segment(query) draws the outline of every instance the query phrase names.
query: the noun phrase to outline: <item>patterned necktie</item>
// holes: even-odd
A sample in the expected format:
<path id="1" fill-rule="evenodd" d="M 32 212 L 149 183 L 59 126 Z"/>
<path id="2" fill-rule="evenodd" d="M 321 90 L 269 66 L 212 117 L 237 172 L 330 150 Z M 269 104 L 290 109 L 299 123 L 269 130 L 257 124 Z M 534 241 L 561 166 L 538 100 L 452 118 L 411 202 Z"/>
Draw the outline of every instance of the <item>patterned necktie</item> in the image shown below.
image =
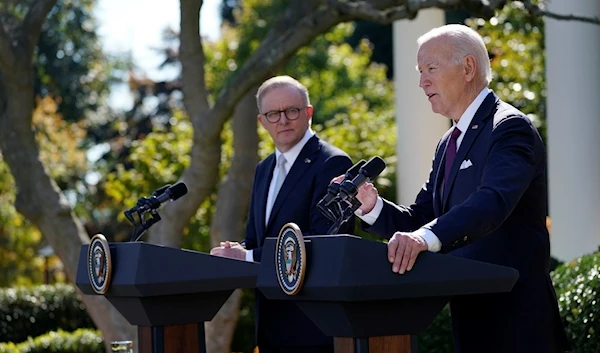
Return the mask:
<path id="1" fill-rule="evenodd" d="M 266 219 L 268 223 L 268 221 L 273 205 L 277 197 L 279 191 L 285 179 L 286 175 L 285 165 L 287 161 L 282 153 L 279 157 L 277 161 L 277 165 L 274 172 L 275 181 L 275 185 L 272 194 L 268 196 L 269 203 L 267 206 Z"/>
<path id="2" fill-rule="evenodd" d="M 454 160 L 456 156 L 457 148 L 457 140 L 461 133 L 461 129 L 460 131 L 456 126 L 452 133 L 448 143 L 445 155 L 445 164 L 444 185 L 448 179 Z"/>

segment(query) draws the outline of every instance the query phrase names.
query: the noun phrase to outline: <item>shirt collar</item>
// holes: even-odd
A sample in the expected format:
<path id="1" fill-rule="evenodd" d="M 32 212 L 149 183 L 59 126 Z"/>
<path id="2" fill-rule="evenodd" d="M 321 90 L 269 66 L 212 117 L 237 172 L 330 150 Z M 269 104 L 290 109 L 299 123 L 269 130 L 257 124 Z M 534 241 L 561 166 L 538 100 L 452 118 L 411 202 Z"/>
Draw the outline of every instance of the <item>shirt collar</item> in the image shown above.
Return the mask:
<path id="1" fill-rule="evenodd" d="M 462 134 L 467 131 L 475 114 L 484 100 L 491 91 L 488 87 L 484 87 L 482 90 L 465 111 L 460 118 L 458 123 L 454 125 L 459 129 L 460 129 Z"/>
<path id="2" fill-rule="evenodd" d="M 288 171 L 294 163 L 303 148 L 310 138 L 315 134 L 313 130 L 309 127 L 306 131 L 303 137 L 299 142 L 286 152 L 282 153 L 278 150 L 275 151 L 276 155 L 276 161 L 278 160 L 280 155 L 283 154 L 287 162 L 286 165 L 286 170 Z"/>

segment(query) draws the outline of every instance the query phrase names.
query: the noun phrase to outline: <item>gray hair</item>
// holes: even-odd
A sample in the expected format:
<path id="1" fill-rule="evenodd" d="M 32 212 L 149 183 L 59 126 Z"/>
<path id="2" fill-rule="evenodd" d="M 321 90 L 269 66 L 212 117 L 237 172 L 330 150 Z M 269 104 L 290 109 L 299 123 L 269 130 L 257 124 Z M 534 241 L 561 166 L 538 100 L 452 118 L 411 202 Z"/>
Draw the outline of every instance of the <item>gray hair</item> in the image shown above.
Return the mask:
<path id="1" fill-rule="evenodd" d="M 287 86 L 293 87 L 297 89 L 302 96 L 304 102 L 307 106 L 310 105 L 310 100 L 308 90 L 305 86 L 295 79 L 286 75 L 281 76 L 276 76 L 269 79 L 264 82 L 258 89 L 256 96 L 257 106 L 260 112 L 261 107 L 260 106 L 263 96 L 268 92 L 276 88 Z"/>
<path id="2" fill-rule="evenodd" d="M 442 37 L 448 41 L 447 44 L 452 50 L 452 60 L 457 64 L 461 63 L 466 55 L 470 55 L 474 56 L 477 63 L 479 79 L 484 79 L 488 85 L 492 79 L 490 62 L 487 50 L 482 38 L 477 32 L 468 26 L 457 24 L 450 24 L 444 26 L 438 27 L 431 30 L 418 38 L 417 43 L 419 48 L 425 43 L 433 39 Z"/>

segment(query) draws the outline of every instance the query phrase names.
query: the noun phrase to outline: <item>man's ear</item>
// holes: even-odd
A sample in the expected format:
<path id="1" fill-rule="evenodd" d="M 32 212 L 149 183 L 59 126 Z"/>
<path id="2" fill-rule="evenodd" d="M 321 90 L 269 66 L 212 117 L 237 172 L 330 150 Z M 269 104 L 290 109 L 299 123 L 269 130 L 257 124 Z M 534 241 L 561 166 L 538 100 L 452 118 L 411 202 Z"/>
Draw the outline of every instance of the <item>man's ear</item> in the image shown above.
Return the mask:
<path id="1" fill-rule="evenodd" d="M 258 120 L 263 127 L 265 127 L 265 123 L 263 119 L 264 119 L 262 115 L 260 114 L 258 114 L 257 117 Z"/>
<path id="2" fill-rule="evenodd" d="M 306 109 L 307 115 L 308 117 L 312 117 L 313 113 L 313 107 L 312 105 L 308 105 Z"/>
<path id="3" fill-rule="evenodd" d="M 477 63 L 474 56 L 470 55 L 465 56 L 464 67 L 464 71 L 467 82 L 470 82 L 474 80 L 476 76 L 477 68 Z"/>

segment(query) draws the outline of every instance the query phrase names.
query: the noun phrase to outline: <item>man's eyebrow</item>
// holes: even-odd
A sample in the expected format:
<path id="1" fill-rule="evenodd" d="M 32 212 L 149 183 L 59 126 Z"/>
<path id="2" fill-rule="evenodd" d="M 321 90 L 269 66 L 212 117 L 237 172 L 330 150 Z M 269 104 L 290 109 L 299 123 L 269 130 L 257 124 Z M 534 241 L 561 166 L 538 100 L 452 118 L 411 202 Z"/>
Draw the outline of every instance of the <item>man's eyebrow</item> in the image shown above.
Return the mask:
<path id="1" fill-rule="evenodd" d="M 424 64 L 423 63 L 423 67 L 428 67 L 432 65 L 438 65 L 438 61 L 434 60 L 427 62 Z M 416 67 L 417 71 L 421 69 L 422 66 L 420 65 L 416 65 Z"/>

